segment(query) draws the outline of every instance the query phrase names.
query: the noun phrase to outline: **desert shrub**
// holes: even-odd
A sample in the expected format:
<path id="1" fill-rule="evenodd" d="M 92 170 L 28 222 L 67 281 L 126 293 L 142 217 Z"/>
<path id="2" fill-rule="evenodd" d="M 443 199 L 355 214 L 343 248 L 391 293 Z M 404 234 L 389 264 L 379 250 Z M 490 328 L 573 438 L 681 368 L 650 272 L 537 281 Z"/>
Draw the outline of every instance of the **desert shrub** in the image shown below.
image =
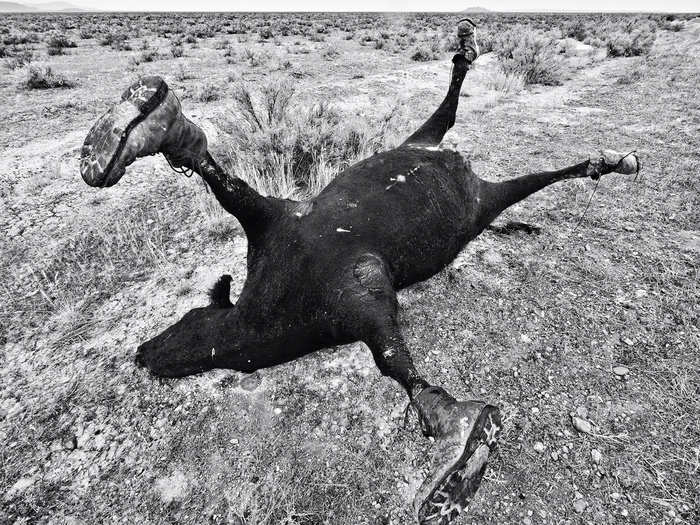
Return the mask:
<path id="1" fill-rule="evenodd" d="M 332 60 L 339 56 L 340 55 L 340 51 L 333 45 L 328 45 L 324 50 L 322 53 L 322 57 L 327 60 Z"/>
<path id="2" fill-rule="evenodd" d="M 411 59 L 415 61 L 422 62 L 440 59 L 440 41 L 436 38 L 432 40 L 429 46 L 425 44 L 422 44 L 414 48 L 411 54 Z"/>
<path id="3" fill-rule="evenodd" d="M 222 38 L 217 40 L 214 44 L 214 49 L 221 50 L 228 49 L 230 46 L 230 41 L 226 38 Z"/>
<path id="4" fill-rule="evenodd" d="M 182 63 L 178 63 L 176 68 L 173 74 L 174 78 L 179 81 L 183 81 L 192 78 L 191 73 L 184 67 Z"/>
<path id="5" fill-rule="evenodd" d="M 100 46 L 108 46 L 115 50 L 130 50 L 131 48 L 128 44 L 127 40 L 127 36 L 125 34 L 117 33 L 110 32 L 103 36 L 100 41 Z"/>
<path id="6" fill-rule="evenodd" d="M 39 68 L 30 67 L 28 71 L 27 78 L 24 83 L 24 87 L 27 89 L 41 89 L 64 88 L 71 88 L 75 86 L 75 83 L 66 79 L 63 75 L 55 73 L 52 71 L 51 67 L 47 67 L 43 70 Z"/>
<path id="7" fill-rule="evenodd" d="M 494 51 L 498 56 L 503 70 L 507 73 L 517 73 L 522 74 L 526 84 L 559 85 L 562 72 L 561 59 L 558 55 L 556 42 L 549 37 L 538 32 L 526 26 L 517 25 L 502 34 L 494 40 Z"/>
<path id="8" fill-rule="evenodd" d="M 20 47 L 6 48 L 0 45 L 0 57 L 5 57 L 9 60 L 5 61 L 5 65 L 8 69 L 13 70 L 18 69 L 29 64 L 34 58 L 33 52 L 27 48 L 18 48 Z"/>
<path id="9" fill-rule="evenodd" d="M 578 17 L 571 21 L 563 27 L 563 35 L 570 38 L 573 38 L 582 42 L 585 40 L 589 33 L 589 30 L 585 21 L 582 17 L 580 18 Z"/>
<path id="10" fill-rule="evenodd" d="M 292 80 L 288 78 L 279 78 L 260 88 L 259 93 L 253 93 L 242 81 L 235 84 L 232 98 L 236 109 L 225 116 L 220 127 L 224 131 L 227 154 L 232 172 L 239 173 L 261 192 L 282 197 L 307 196 L 317 193 L 343 168 L 358 159 L 397 143 L 399 135 L 396 122 L 400 119 L 398 107 L 378 117 L 344 115 L 325 101 L 306 108 L 297 103 Z"/>
<path id="11" fill-rule="evenodd" d="M 262 52 L 258 53 L 251 49 L 246 47 L 243 51 L 243 59 L 248 62 L 249 67 L 256 67 L 261 65 L 265 63 L 269 59 L 268 55 Z"/>
<path id="12" fill-rule="evenodd" d="M 307 37 L 310 41 L 315 42 L 324 42 L 325 40 L 325 35 L 321 33 L 311 32 L 311 33 L 307 35 Z"/>
<path id="13" fill-rule="evenodd" d="M 273 37 L 274 35 L 270 27 L 262 27 L 258 32 L 261 41 L 262 40 L 267 40 Z"/>
<path id="14" fill-rule="evenodd" d="M 77 44 L 66 37 L 62 35 L 54 35 L 49 38 L 47 42 L 48 47 L 51 48 L 61 49 L 68 48 L 76 48 Z"/>
<path id="15" fill-rule="evenodd" d="M 39 42 L 39 38 L 37 34 L 33 33 L 25 33 L 27 34 L 13 35 L 9 35 L 3 38 L 3 44 L 8 46 L 25 45 L 31 43 L 35 43 Z"/>
<path id="16" fill-rule="evenodd" d="M 93 38 L 94 34 L 93 28 L 91 27 L 81 27 L 80 32 L 79 30 L 79 35 L 81 39 L 85 40 Z"/>
<path id="17" fill-rule="evenodd" d="M 678 32 L 683 29 L 684 25 L 682 20 L 677 20 L 677 17 L 674 15 L 668 15 L 658 20 L 658 24 L 660 29 L 666 30 L 674 32 Z"/>
<path id="18" fill-rule="evenodd" d="M 147 63 L 156 61 L 162 58 L 158 51 L 154 49 L 145 49 L 139 54 L 130 58 L 130 65 L 133 67 L 137 66 L 143 63 Z"/>
<path id="19" fill-rule="evenodd" d="M 649 53 L 656 37 L 654 29 L 648 24 L 641 25 L 635 24 L 630 24 L 625 28 L 619 28 L 607 34 L 606 44 L 608 55 L 612 57 L 628 57 L 645 55 Z"/>
<path id="20" fill-rule="evenodd" d="M 184 56 L 184 50 L 181 41 L 176 41 L 171 43 L 170 50 L 170 54 L 171 54 L 173 58 L 178 58 Z"/>
<path id="21" fill-rule="evenodd" d="M 415 61 L 422 62 L 433 60 L 435 59 L 433 55 L 430 51 L 428 47 L 423 45 L 418 47 L 414 48 L 411 55 L 411 59 Z"/>
<path id="22" fill-rule="evenodd" d="M 215 101 L 220 100 L 222 96 L 220 87 L 214 84 L 209 82 L 210 83 L 205 83 L 199 87 L 195 94 L 195 100 L 206 103 Z"/>
<path id="23" fill-rule="evenodd" d="M 635 83 L 643 78 L 648 75 L 648 68 L 645 62 L 642 61 L 645 59 L 636 59 L 640 61 L 634 64 L 622 75 L 617 79 L 617 83 L 623 85 L 627 85 Z"/>
<path id="24" fill-rule="evenodd" d="M 506 71 L 502 69 L 491 70 L 486 78 L 486 86 L 490 89 L 502 92 L 506 94 L 517 93 L 523 89 L 525 82 L 523 74 L 515 71 Z"/>

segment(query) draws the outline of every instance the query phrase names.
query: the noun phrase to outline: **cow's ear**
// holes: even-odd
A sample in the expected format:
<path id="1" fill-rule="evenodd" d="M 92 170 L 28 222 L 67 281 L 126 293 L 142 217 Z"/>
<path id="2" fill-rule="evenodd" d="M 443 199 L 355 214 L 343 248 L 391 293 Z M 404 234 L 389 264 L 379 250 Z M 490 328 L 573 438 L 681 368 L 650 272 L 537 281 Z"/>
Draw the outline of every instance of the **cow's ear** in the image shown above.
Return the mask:
<path id="1" fill-rule="evenodd" d="M 217 308 L 227 308 L 234 307 L 230 300 L 230 284 L 233 278 L 229 275 L 224 273 L 211 288 L 208 293 L 210 298 L 210 306 Z"/>

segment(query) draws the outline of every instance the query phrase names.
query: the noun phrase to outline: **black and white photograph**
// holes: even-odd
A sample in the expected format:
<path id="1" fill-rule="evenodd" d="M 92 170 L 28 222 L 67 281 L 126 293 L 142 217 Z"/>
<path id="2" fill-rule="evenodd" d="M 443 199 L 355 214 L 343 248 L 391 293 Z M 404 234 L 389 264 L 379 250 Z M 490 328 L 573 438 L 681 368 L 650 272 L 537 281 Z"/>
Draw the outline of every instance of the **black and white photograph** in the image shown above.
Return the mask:
<path id="1" fill-rule="evenodd" d="M 538 0 L 422 1 L 206 0 L 0 0 L 0 525 L 182 524 L 186 525 L 699 525 L 700 510 L 700 4 L 687 0 Z"/>

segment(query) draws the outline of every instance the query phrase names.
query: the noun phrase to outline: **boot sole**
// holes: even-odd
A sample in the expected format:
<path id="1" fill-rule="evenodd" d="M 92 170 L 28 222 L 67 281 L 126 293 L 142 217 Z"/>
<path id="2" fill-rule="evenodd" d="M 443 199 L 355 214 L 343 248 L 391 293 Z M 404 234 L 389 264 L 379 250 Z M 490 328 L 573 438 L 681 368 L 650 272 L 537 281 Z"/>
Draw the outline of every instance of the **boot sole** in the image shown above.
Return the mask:
<path id="1" fill-rule="evenodd" d="M 497 437 L 502 427 L 499 410 L 496 406 L 486 405 L 482 410 L 468 438 L 462 455 L 444 475 L 424 501 L 419 510 L 419 521 L 421 525 L 446 525 L 456 518 L 468 505 L 479 487 L 485 471 L 489 453 L 495 448 Z"/>
<path id="2" fill-rule="evenodd" d="M 87 184 L 97 187 L 106 187 L 115 184 L 124 173 L 124 167 L 117 163 L 131 132 L 136 126 L 150 115 L 167 96 L 168 86 L 161 77 L 152 76 L 140 79 L 125 90 L 121 97 L 122 102 L 109 109 L 93 126 L 87 136 L 81 151 L 80 170 L 83 178 Z"/>
<path id="3" fill-rule="evenodd" d="M 476 25 L 470 18 L 463 18 L 457 22 L 457 28 L 458 38 L 460 41 L 460 48 L 458 53 L 467 59 L 470 64 L 476 60 L 480 55 L 480 51 L 476 39 Z M 467 22 L 471 27 L 471 33 L 469 36 L 469 42 L 467 42 L 467 34 L 460 34 L 460 26 L 463 22 Z"/>

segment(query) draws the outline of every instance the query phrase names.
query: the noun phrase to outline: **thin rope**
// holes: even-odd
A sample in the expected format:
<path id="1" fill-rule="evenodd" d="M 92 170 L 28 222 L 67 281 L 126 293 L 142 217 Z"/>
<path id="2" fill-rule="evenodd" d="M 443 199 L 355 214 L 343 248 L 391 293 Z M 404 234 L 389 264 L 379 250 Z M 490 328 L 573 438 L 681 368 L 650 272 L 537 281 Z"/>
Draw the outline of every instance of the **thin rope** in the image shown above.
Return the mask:
<path id="1" fill-rule="evenodd" d="M 569 235 L 573 235 L 575 233 L 582 222 L 596 192 L 601 179 L 601 177 L 597 177 L 596 184 L 589 198 L 585 208 L 579 220 L 574 228 Z"/>
<path id="2" fill-rule="evenodd" d="M 184 175 L 188 178 L 189 178 L 195 173 L 193 169 L 187 168 L 183 166 L 179 167 L 178 168 L 174 167 L 167 155 L 164 155 L 171 169 L 176 173 Z"/>
<path id="3" fill-rule="evenodd" d="M 174 167 L 167 155 L 163 154 L 170 167 L 174 172 L 183 175 L 190 179 L 195 172 L 193 169 L 182 166 L 177 168 Z M 173 94 L 177 101 L 180 108 L 183 106 L 177 94 L 173 90 L 168 89 L 169 92 Z"/>
<path id="4" fill-rule="evenodd" d="M 585 208 L 579 220 L 569 235 L 573 235 L 575 233 L 582 222 L 589 208 L 593 198 L 596 193 L 599 184 L 602 176 L 598 176 L 596 180 L 596 184 L 589 198 Z M 633 150 L 621 157 L 612 170 L 613 172 L 620 167 L 623 161 L 629 156 L 637 152 Z M 634 181 L 636 181 L 639 174 L 639 162 L 637 162 L 637 167 Z"/>

